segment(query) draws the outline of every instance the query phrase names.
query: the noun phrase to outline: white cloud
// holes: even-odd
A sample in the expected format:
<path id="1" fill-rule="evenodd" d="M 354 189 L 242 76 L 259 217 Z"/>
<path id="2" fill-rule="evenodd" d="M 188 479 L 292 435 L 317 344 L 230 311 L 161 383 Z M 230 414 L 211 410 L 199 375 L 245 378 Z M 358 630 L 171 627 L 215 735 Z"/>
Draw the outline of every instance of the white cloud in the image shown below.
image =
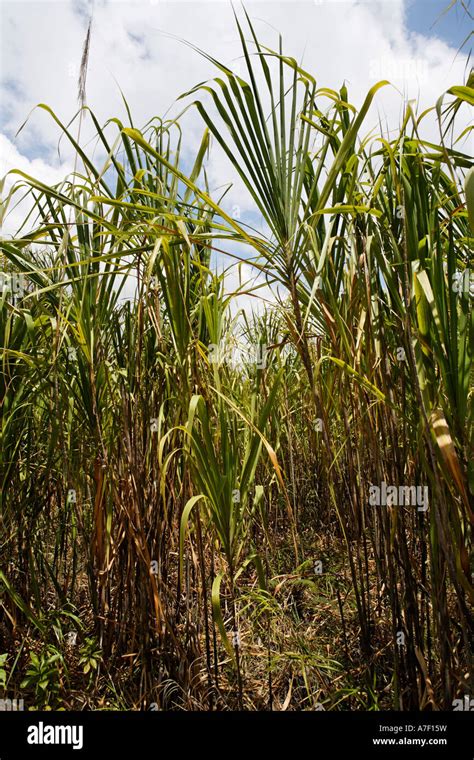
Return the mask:
<path id="1" fill-rule="evenodd" d="M 59 163 L 55 167 L 41 158 L 29 159 L 21 153 L 11 140 L 4 135 L 0 133 L 0 178 L 4 176 L 13 169 L 17 170 L 46 184 L 54 184 L 59 182 L 72 170 L 69 163 Z M 9 199 L 7 211 L 0 234 L 5 237 L 14 235 L 20 227 L 25 215 L 31 206 L 28 200 L 20 200 L 24 194 L 24 190 L 20 189 Z M 8 197 L 13 184 L 22 181 L 21 175 L 15 173 L 11 173 L 6 176 L 2 196 L 4 203 Z"/>
<path id="2" fill-rule="evenodd" d="M 28 159 L 26 156 L 22 155 L 15 144 L 4 135 L 0 134 L 0 176 L 4 175 L 11 169 L 16 169 L 39 179 L 46 184 L 58 182 L 63 178 L 65 173 L 70 169 L 70 165 L 59 163 L 55 167 L 41 158 Z M 14 180 L 14 175 L 11 175 L 10 183 Z"/>
<path id="3" fill-rule="evenodd" d="M 238 62 L 241 52 L 230 2 L 184 2 L 96 0 L 87 85 L 87 100 L 102 122 L 114 114 L 126 118 L 118 84 L 129 102 L 136 125 L 141 125 L 154 115 L 162 116 L 180 94 L 199 82 L 215 75 L 213 65 L 170 35 L 187 40 L 225 63 Z M 361 2 L 357 0 L 308 2 L 250 2 L 245 4 L 259 34 L 269 46 L 277 49 L 279 30 L 284 35 L 284 51 L 302 61 L 305 68 L 315 75 L 320 85 L 336 88 L 346 79 L 351 99 L 359 105 L 372 82 L 371 73 L 387 60 L 418 61 L 429 73 L 421 92 L 423 107 L 433 104 L 444 88 L 462 81 L 466 59 L 437 38 L 411 34 L 404 24 L 404 0 Z M 1 70 L 3 85 L 4 130 L 11 136 L 38 102 L 48 103 L 65 123 L 77 110 L 77 74 L 86 27 L 85 2 L 10 2 L 2 2 L 2 47 Z M 27 154 L 57 145 L 58 130 L 45 113 L 36 112 L 18 138 L 18 144 Z M 390 120 L 399 124 L 400 96 L 394 90 L 377 98 Z M 409 74 L 395 83 L 409 98 L 418 96 L 418 81 Z M 186 139 L 197 141 L 202 125 L 193 117 L 185 121 L 191 132 Z"/>
<path id="4" fill-rule="evenodd" d="M 410 33 L 405 24 L 405 0 L 308 0 L 304 2 L 247 2 L 246 8 L 262 41 L 275 50 L 278 45 L 278 31 L 283 35 L 285 53 L 293 56 L 317 78 L 318 86 L 338 89 L 345 80 L 351 102 L 359 107 L 376 76 L 384 77 L 384 68 L 389 68 L 395 86 L 379 90 L 364 131 L 381 121 L 394 131 L 399 126 L 407 99 L 417 99 L 420 111 L 432 105 L 450 85 L 463 83 L 467 58 L 435 36 Z M 160 0 L 95 0 L 86 100 L 102 124 L 113 115 L 127 121 L 119 86 L 128 100 L 136 127 L 141 126 L 153 116 L 179 112 L 184 102 L 173 105 L 176 97 L 196 84 L 217 75 L 212 64 L 175 38 L 184 38 L 226 64 L 238 65 L 241 49 L 230 2 L 164 2 Z M 61 164 L 55 158 L 60 130 L 47 113 L 36 110 L 13 144 L 13 135 L 37 102 L 47 103 L 66 124 L 77 110 L 77 75 L 87 23 L 88 3 L 83 0 L 71 2 L 45 0 L 19 2 L 3 1 L 1 8 L 1 62 L 3 129 L 2 147 L 5 153 L 3 167 L 21 166 L 44 181 L 55 181 L 72 161 L 72 151 L 66 140 L 61 141 Z M 247 221 L 246 215 L 257 210 L 225 157 L 214 148 L 208 170 L 211 188 L 222 187 L 232 180 L 235 184 L 226 198 L 228 211 L 238 205 L 242 221 Z M 183 118 L 184 145 L 191 156 L 199 144 L 203 126 L 194 109 Z M 424 128 L 428 140 L 438 138 L 434 115 Z M 86 144 L 93 131 L 90 120 L 85 121 L 82 143 Z M 435 19 L 427 18 L 427 31 Z"/>

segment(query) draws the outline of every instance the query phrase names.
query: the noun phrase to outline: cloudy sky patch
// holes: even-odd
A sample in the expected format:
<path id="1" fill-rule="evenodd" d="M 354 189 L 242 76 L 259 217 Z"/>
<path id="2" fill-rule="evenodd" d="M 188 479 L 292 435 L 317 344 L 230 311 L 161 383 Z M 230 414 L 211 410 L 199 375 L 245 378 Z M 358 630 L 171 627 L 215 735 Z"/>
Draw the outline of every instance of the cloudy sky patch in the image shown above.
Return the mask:
<path id="1" fill-rule="evenodd" d="M 469 32 L 467 15 L 455 10 L 444 16 L 439 16 L 449 0 L 308 0 L 304 2 L 246 2 L 247 10 L 264 45 L 277 50 L 279 32 L 283 34 L 284 52 L 296 58 L 317 80 L 318 86 L 336 89 L 346 82 L 351 103 L 360 106 L 369 88 L 379 79 L 388 78 L 393 85 L 378 92 L 363 133 L 381 123 L 388 134 L 395 134 L 409 99 L 416 101 L 419 111 L 434 105 L 439 96 L 451 86 L 466 81 L 467 50 L 458 48 Z M 176 116 L 186 104 L 177 96 L 217 74 L 211 63 L 183 42 L 187 41 L 243 74 L 240 44 L 230 2 L 191 2 L 152 0 L 95 0 L 87 85 L 87 103 L 102 124 L 113 115 L 127 121 L 121 92 L 128 101 L 136 127 L 141 127 L 154 116 Z M 73 150 L 64 138 L 58 143 L 61 132 L 48 113 L 34 108 L 39 103 L 47 103 L 65 125 L 78 113 L 77 84 L 82 48 L 92 6 L 87 0 L 21 0 L 1 2 L 0 115 L 0 174 L 17 167 L 45 182 L 58 181 L 73 165 Z M 207 168 L 211 191 L 220 196 L 218 189 L 233 183 L 224 203 L 227 212 L 238 210 L 241 221 L 257 227 L 260 223 L 254 204 L 223 154 L 213 148 Z M 204 124 L 192 108 L 182 120 L 186 150 L 184 160 L 191 161 L 200 143 Z M 92 122 L 85 118 L 81 143 L 91 150 L 93 133 Z M 424 137 L 437 142 L 438 130 L 434 116 L 425 122 Z M 10 213 L 3 231 L 13 232 L 21 216 L 21 208 Z M 30 113 L 26 124 L 18 135 L 17 131 Z"/>

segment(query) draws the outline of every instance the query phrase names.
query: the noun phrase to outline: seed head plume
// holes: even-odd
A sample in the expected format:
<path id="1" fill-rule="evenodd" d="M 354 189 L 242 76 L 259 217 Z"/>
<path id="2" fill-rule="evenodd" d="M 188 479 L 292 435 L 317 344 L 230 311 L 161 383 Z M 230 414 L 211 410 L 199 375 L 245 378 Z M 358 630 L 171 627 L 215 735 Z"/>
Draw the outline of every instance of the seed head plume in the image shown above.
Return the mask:
<path id="1" fill-rule="evenodd" d="M 92 14 L 88 26 L 87 32 L 84 43 L 80 67 L 78 82 L 78 100 L 82 108 L 86 102 L 86 83 L 90 44 L 92 20 Z"/>

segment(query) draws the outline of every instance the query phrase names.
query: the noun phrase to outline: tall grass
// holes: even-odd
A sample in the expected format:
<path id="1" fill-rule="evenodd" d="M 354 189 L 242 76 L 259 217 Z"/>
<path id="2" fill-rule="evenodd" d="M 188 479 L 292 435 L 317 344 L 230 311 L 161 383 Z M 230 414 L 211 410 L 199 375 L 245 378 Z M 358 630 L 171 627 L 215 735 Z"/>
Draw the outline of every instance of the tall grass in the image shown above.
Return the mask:
<path id="1" fill-rule="evenodd" d="M 440 129 L 439 145 L 423 139 L 424 119 L 408 108 L 397 137 L 362 137 L 367 113 L 383 82 L 373 87 L 357 112 L 345 87 L 338 92 L 322 87 L 291 58 L 261 46 L 247 18 L 248 32 L 238 25 L 247 72 L 240 77 L 215 60 L 219 76 L 182 97 L 200 113 L 206 128 L 193 165 L 182 164 L 180 124 L 154 119 L 141 131 L 114 118 L 103 128 L 84 105 L 81 116 L 93 121 L 105 163 L 97 166 L 66 126 L 44 105 L 78 155 L 75 173 L 51 187 L 19 171 L 4 206 L 26 195 L 34 208 L 15 238 L 2 241 L 4 281 L 24 284 L 16 296 L 3 286 L 0 325 L 2 342 L 1 571 L 4 651 L 8 653 L 6 687 L 37 706 L 213 709 L 244 708 L 277 709 L 440 709 L 470 690 L 473 586 L 473 314 L 469 279 L 473 242 L 461 179 L 473 163 L 460 149 L 456 126 L 462 104 L 474 102 L 473 82 L 452 88 L 436 105 Z M 224 281 L 211 267 L 212 250 L 223 251 L 231 242 L 277 289 L 277 301 L 257 315 L 232 316 Z M 231 216 L 209 190 L 203 165 L 212 135 L 226 154 L 265 221 L 268 234 L 259 234 Z M 429 504 L 371 505 L 372 485 L 428 487 Z M 238 362 L 226 362 L 216 350 L 240 341 L 266 359 L 256 364 L 244 351 Z M 121 297 L 134 281 L 133 299 Z"/>

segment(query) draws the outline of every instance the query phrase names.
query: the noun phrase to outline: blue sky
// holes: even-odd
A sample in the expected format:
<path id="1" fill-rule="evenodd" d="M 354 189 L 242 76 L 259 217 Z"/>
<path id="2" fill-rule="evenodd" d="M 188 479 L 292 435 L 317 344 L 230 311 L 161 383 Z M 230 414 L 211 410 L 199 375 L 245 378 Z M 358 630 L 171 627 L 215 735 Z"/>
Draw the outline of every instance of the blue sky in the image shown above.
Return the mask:
<path id="1" fill-rule="evenodd" d="M 472 28 L 472 23 L 470 24 L 465 12 L 459 5 L 454 7 L 448 13 L 443 13 L 450 4 L 450 0 L 410 0 L 407 4 L 407 22 L 409 29 L 422 34 L 439 36 L 453 47 L 460 47 Z"/>
<path id="2" fill-rule="evenodd" d="M 255 2 L 249 0 L 245 5 L 263 42 L 274 49 L 278 46 L 278 31 L 283 32 L 284 51 L 302 61 L 305 68 L 315 74 L 320 86 L 338 89 L 345 80 L 351 101 L 358 108 L 370 87 L 379 79 L 388 78 L 394 86 L 378 92 L 369 119 L 374 127 L 380 118 L 386 127 L 396 132 L 409 99 L 415 100 L 420 111 L 432 106 L 448 87 L 466 81 L 467 45 L 459 55 L 457 51 L 470 29 L 465 13 L 455 8 L 437 22 L 437 18 L 450 0 L 298 0 Z M 229 1 L 189 2 L 158 0 L 95 0 L 86 100 L 102 124 L 112 116 L 125 117 L 119 86 L 123 89 L 138 127 L 155 115 L 163 115 L 181 93 L 217 73 L 210 64 L 177 39 L 183 37 L 235 69 L 239 65 L 241 51 Z M 14 166 L 47 182 L 59 181 L 72 167 L 72 151 L 63 138 L 58 154 L 60 131 L 50 116 L 33 108 L 39 103 L 47 103 L 66 124 L 77 110 L 77 78 L 87 20 L 88 0 L 1 0 L 0 7 L 0 176 Z M 242 221 L 255 222 L 255 207 L 224 157 L 214 150 L 208 168 L 211 190 L 234 183 L 226 197 L 229 211 L 239 205 Z M 194 110 L 183 119 L 187 160 L 191 160 L 201 140 L 203 125 Z M 86 121 L 81 138 L 91 151 L 91 123 Z M 436 127 L 426 122 L 425 138 L 437 140 Z M 16 136 L 17 130 L 32 111 L 24 129 Z M 7 223 L 15 227 L 14 213 Z"/>

